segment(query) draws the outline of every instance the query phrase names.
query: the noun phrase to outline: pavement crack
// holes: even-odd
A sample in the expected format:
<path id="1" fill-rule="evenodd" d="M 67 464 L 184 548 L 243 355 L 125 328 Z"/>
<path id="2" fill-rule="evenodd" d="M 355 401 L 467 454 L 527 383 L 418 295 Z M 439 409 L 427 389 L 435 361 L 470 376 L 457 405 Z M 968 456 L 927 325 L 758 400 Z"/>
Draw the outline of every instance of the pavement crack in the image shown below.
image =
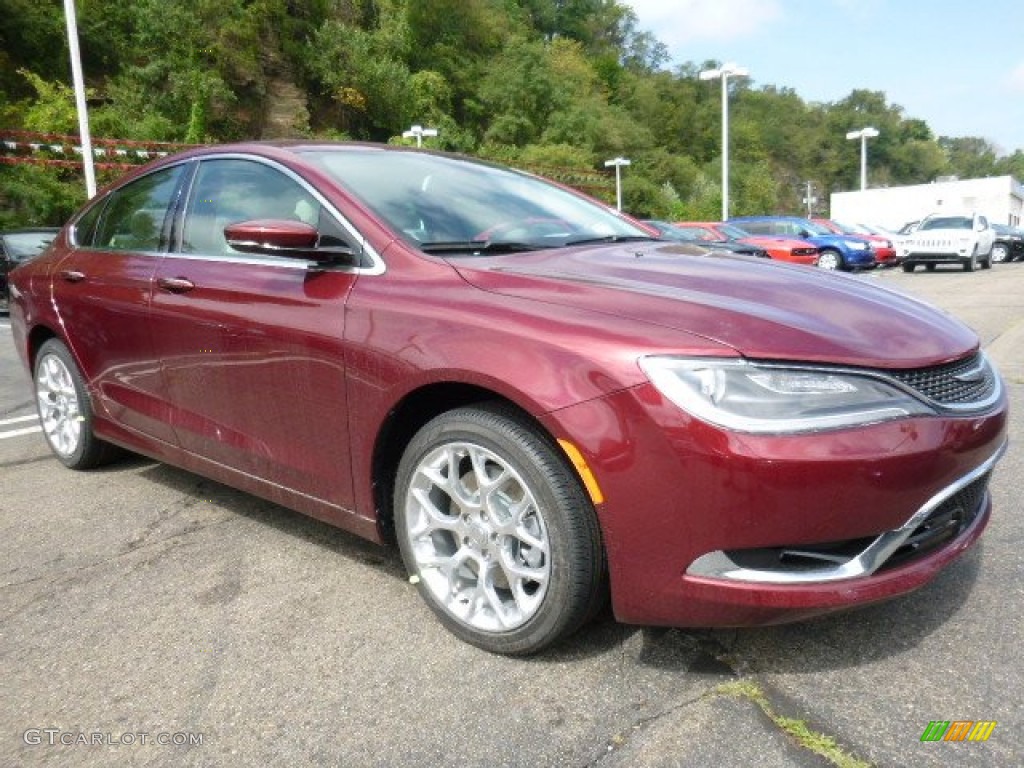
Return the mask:
<path id="1" fill-rule="evenodd" d="M 610 756 L 618 749 L 622 747 L 637 733 L 647 728 L 654 723 L 702 701 L 714 692 L 710 691 L 694 696 L 646 716 L 639 718 L 630 725 L 628 729 L 612 736 L 606 744 L 603 752 L 585 764 L 585 768 L 593 768 Z"/>
<path id="2" fill-rule="evenodd" d="M 765 690 L 766 686 L 750 677 L 746 677 L 740 680 L 722 684 L 705 695 L 709 697 L 728 696 L 745 699 L 757 705 L 771 723 L 802 748 L 824 758 L 839 768 L 873 768 L 874 764 L 856 756 L 839 745 L 838 741 L 833 737 L 810 728 L 805 720 L 784 715 L 779 712 L 778 701 L 781 697 L 777 694 L 771 697 Z"/>

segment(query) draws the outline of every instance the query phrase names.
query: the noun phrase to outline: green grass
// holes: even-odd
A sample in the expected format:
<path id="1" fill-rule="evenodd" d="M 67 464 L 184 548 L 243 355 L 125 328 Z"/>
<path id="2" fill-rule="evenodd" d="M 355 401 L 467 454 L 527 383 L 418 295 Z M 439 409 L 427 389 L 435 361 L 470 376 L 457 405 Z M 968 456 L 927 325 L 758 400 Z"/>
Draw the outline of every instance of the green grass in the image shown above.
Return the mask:
<path id="1" fill-rule="evenodd" d="M 842 750 L 833 738 L 810 729 L 804 721 L 779 715 L 774 711 L 760 686 L 750 681 L 736 681 L 719 686 L 713 691 L 717 695 L 743 698 L 755 703 L 773 723 L 799 743 L 802 747 L 822 756 L 840 768 L 872 768 L 872 764 L 859 759 Z"/>

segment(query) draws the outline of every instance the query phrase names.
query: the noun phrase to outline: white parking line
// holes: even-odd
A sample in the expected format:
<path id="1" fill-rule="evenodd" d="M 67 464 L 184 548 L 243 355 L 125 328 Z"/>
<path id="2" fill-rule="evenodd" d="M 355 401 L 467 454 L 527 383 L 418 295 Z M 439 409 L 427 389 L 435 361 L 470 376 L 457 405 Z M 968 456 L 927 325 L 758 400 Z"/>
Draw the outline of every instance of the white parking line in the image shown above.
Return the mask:
<path id="1" fill-rule="evenodd" d="M 34 426 L 32 427 L 25 428 L 4 432 L 0 432 L 0 440 L 10 438 L 41 432 L 43 431 L 42 426 Z"/>
<path id="2" fill-rule="evenodd" d="M 9 438 L 13 438 L 43 431 L 42 425 L 37 424 L 33 426 L 24 427 L 6 431 L 0 431 L 0 440 Z M 0 419 L 0 427 L 6 427 L 11 425 L 33 421 L 38 422 L 38 416 L 34 414 L 22 416 Z"/>
<path id="3" fill-rule="evenodd" d="M 0 419 L 0 426 L 6 426 L 10 424 L 36 420 L 38 419 L 38 415 L 34 414 L 4 419 Z"/>

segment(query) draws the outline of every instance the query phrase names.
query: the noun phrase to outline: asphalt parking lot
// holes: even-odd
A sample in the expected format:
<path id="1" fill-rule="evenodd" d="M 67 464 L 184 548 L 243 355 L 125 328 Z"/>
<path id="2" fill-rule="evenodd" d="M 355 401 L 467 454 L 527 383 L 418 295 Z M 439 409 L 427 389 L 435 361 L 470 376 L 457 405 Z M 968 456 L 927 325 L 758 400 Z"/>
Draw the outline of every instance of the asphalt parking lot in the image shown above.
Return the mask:
<path id="1" fill-rule="evenodd" d="M 951 269 L 907 274 L 896 271 L 854 277 L 928 299 L 972 325 L 1003 372 L 1012 400 L 1011 447 L 992 480 L 995 512 L 981 544 L 923 590 L 886 604 L 794 625 L 752 630 L 706 631 L 641 628 L 617 624 L 606 614 L 554 651 L 526 660 L 491 656 L 456 640 L 442 628 L 406 581 L 399 556 L 288 510 L 176 469 L 137 457 L 90 474 L 65 471 L 50 454 L 34 420 L 31 389 L 12 348 L 7 316 L 0 320 L 0 765 L 291 766 L 817 766 L 846 758 L 880 766 L 1020 766 L 1023 747 L 1021 628 L 1024 624 L 1024 452 L 1024 263 L 968 274 Z M 987 742 L 921 742 L 930 721 L 995 721 Z M 836 742 L 819 753 L 785 729 L 790 717 Z"/>

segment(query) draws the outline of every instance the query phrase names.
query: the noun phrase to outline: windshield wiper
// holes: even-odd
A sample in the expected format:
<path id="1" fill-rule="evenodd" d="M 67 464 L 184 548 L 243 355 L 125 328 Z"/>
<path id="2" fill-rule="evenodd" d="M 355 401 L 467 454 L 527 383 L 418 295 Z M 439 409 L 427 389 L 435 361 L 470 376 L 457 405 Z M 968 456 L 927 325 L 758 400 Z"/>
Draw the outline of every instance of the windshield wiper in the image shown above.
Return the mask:
<path id="1" fill-rule="evenodd" d="M 568 246 L 588 244 L 613 243 L 659 241 L 660 238 L 649 236 L 609 235 L 604 236 L 593 236 L 567 240 L 563 245 Z"/>
<path id="2" fill-rule="evenodd" d="M 471 240 L 472 241 L 448 241 L 421 243 L 416 246 L 421 250 L 430 253 L 453 253 L 466 252 L 477 253 L 481 252 L 494 253 L 504 253 L 523 252 L 537 250 L 546 246 L 524 242 Z"/>

